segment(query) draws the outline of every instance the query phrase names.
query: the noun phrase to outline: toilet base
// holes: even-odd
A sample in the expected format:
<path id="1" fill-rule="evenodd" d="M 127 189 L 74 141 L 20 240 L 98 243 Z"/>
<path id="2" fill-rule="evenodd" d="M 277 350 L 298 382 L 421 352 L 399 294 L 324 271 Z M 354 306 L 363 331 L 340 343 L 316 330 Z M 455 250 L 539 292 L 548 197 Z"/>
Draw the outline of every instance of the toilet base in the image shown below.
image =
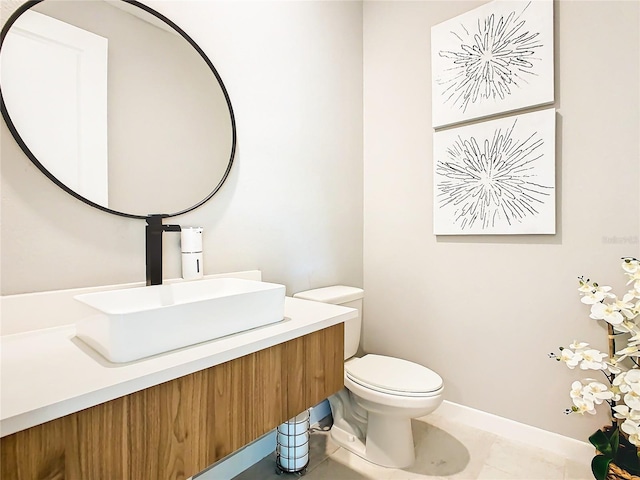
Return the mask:
<path id="1" fill-rule="evenodd" d="M 384 467 L 395 468 L 406 468 L 415 462 L 415 451 L 410 418 L 400 418 L 369 412 L 367 433 L 365 442 L 335 425 L 331 429 L 331 437 L 337 444 L 370 462 Z"/>
<path id="2" fill-rule="evenodd" d="M 369 412 L 368 417 L 368 425 L 366 447 L 366 458 L 373 463 L 386 467 L 399 468 L 407 467 L 413 464 L 415 460 L 415 451 L 410 418 L 401 418 Z"/>

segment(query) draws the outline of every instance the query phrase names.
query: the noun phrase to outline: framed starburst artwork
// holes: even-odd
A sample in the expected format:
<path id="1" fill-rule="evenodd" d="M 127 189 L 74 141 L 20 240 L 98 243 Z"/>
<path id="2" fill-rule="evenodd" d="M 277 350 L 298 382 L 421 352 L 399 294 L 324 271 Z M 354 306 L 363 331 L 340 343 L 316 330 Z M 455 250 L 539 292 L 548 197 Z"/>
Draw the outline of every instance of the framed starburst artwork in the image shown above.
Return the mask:
<path id="1" fill-rule="evenodd" d="M 439 235 L 518 234 L 555 234 L 555 109 L 546 109 L 541 111 L 513 116 L 441 131 L 434 133 L 434 234 Z"/>
<path id="2" fill-rule="evenodd" d="M 437 128 L 491 115 L 554 102 L 553 14 L 553 0 L 496 0 L 431 28 L 432 86 L 432 125 Z"/>

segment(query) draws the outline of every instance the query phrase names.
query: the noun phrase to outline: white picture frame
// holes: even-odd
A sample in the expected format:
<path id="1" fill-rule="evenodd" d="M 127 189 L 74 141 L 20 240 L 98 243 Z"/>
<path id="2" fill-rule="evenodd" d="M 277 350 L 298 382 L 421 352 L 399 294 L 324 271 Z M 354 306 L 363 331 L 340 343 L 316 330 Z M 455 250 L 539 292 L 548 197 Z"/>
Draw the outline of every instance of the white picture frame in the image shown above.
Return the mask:
<path id="1" fill-rule="evenodd" d="M 495 0 L 489 3 L 432 27 L 431 33 L 432 85 L 432 126 L 436 128 L 534 106 L 554 103 L 554 75 L 553 0 Z"/>
<path id="2" fill-rule="evenodd" d="M 542 234 L 555 234 L 556 187 L 555 189 L 555 110 L 553 108 L 435 132 L 433 161 L 434 183 L 433 221 L 434 235 Z"/>

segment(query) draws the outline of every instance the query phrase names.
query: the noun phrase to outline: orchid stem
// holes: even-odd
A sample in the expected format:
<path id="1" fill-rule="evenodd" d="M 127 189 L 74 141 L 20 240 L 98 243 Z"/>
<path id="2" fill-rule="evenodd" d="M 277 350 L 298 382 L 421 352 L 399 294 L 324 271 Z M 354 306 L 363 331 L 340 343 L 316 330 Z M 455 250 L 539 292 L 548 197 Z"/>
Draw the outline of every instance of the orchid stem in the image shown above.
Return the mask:
<path id="1" fill-rule="evenodd" d="M 608 336 L 609 358 L 613 360 L 615 353 L 616 349 L 615 344 L 615 334 L 614 329 L 612 324 L 607 323 L 608 331 Z M 611 410 L 611 414 L 612 424 L 617 428 L 617 418 L 614 416 L 615 412 L 614 407 L 616 406 L 616 402 L 612 399 L 609 404 Z M 612 385 L 614 380 L 616 375 L 612 372 L 609 377 L 610 382 Z"/>

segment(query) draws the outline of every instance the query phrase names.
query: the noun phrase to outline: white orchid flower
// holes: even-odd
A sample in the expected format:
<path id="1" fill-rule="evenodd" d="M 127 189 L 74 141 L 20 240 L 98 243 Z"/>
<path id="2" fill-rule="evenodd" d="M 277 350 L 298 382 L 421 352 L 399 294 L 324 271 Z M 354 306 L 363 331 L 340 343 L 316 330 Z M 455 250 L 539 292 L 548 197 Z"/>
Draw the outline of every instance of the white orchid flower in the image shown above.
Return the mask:
<path id="1" fill-rule="evenodd" d="M 630 409 L 627 405 L 621 404 L 613 407 L 614 412 L 614 417 L 620 419 L 628 419 L 636 422 L 640 422 L 640 410 L 636 410 Z"/>
<path id="2" fill-rule="evenodd" d="M 596 291 L 592 291 L 585 294 L 581 297 L 580 301 L 585 304 L 592 305 L 602 301 L 604 299 L 604 295 L 599 295 Z"/>
<path id="3" fill-rule="evenodd" d="M 632 409 L 636 410 L 640 410 L 640 394 L 637 393 L 633 391 L 630 392 L 625 394 L 623 398 L 624 403 Z"/>
<path id="4" fill-rule="evenodd" d="M 581 352 L 582 360 L 580 363 L 580 368 L 583 370 L 603 370 L 607 369 L 607 366 L 603 359 L 608 356 L 595 349 L 588 349 Z"/>
<path id="5" fill-rule="evenodd" d="M 640 355 L 640 348 L 636 345 L 630 345 L 615 353 L 618 355 L 617 361 L 620 362 L 624 360 L 625 358 L 630 357 L 639 357 Z"/>
<path id="6" fill-rule="evenodd" d="M 616 376 L 613 380 L 612 385 L 618 388 L 621 393 L 627 393 L 631 392 L 636 387 L 639 395 L 640 393 L 640 369 L 631 369 Z"/>
<path id="7" fill-rule="evenodd" d="M 624 392 L 625 394 L 623 399 L 625 404 L 631 409 L 636 410 L 640 410 L 640 370 L 636 369 L 628 371 L 624 379 Z M 622 386 L 621 384 L 620 390 L 623 391 Z"/>
<path id="8" fill-rule="evenodd" d="M 560 360 L 566 363 L 570 369 L 574 369 L 583 359 L 582 355 L 579 353 L 575 353 L 571 350 L 567 348 L 564 348 L 561 353 Z"/>
<path id="9" fill-rule="evenodd" d="M 583 397 L 584 399 L 592 401 L 596 404 L 602 404 L 606 400 L 610 400 L 614 398 L 614 393 L 609 390 L 607 386 L 599 382 L 595 381 L 591 382 L 583 388 Z"/>
<path id="10" fill-rule="evenodd" d="M 612 382 L 612 386 L 616 388 L 617 390 L 618 391 L 624 394 L 630 391 L 631 389 L 629 385 L 624 382 L 624 378 L 625 372 L 622 372 L 614 378 Z"/>
<path id="11" fill-rule="evenodd" d="M 637 314 L 635 310 L 635 305 L 631 302 L 634 298 L 634 296 L 627 293 L 621 299 L 615 298 L 615 305 L 622 313 L 627 319 L 633 319 Z"/>
<path id="12" fill-rule="evenodd" d="M 572 399 L 578 398 L 582 398 L 583 396 L 583 384 L 579 381 L 574 381 L 571 386 L 570 395 Z"/>
<path id="13" fill-rule="evenodd" d="M 581 414 L 588 413 L 593 415 L 596 413 L 595 406 L 593 402 L 583 398 L 574 398 L 573 403 L 576 408 L 575 409 L 576 412 Z"/>
<path id="14" fill-rule="evenodd" d="M 618 325 L 622 323 L 624 319 L 622 315 L 615 304 L 595 303 L 597 304 L 592 305 L 590 318 L 595 319 L 604 320 L 608 323 L 614 325 Z"/>
<path id="15" fill-rule="evenodd" d="M 585 304 L 589 304 L 591 305 L 603 301 L 606 297 L 606 293 L 598 289 L 593 289 L 586 293 L 581 297 L 580 301 Z"/>
<path id="16" fill-rule="evenodd" d="M 609 286 L 601 286 L 596 283 L 590 284 L 586 282 L 580 278 L 580 285 L 578 289 L 582 296 L 581 298 L 581 302 L 587 304 L 592 304 L 600 302 L 606 298 L 610 298 L 614 295 L 610 293 L 611 287 Z"/>
<path id="17" fill-rule="evenodd" d="M 620 427 L 621 430 L 628 435 L 628 438 L 631 443 L 637 446 L 640 445 L 640 426 L 637 422 L 627 419 L 622 424 Z"/>
<path id="18" fill-rule="evenodd" d="M 607 363 L 607 369 L 611 374 L 616 375 L 620 373 L 621 373 L 621 369 L 617 367 L 617 363 L 615 359 L 611 359 L 611 361 Z"/>

